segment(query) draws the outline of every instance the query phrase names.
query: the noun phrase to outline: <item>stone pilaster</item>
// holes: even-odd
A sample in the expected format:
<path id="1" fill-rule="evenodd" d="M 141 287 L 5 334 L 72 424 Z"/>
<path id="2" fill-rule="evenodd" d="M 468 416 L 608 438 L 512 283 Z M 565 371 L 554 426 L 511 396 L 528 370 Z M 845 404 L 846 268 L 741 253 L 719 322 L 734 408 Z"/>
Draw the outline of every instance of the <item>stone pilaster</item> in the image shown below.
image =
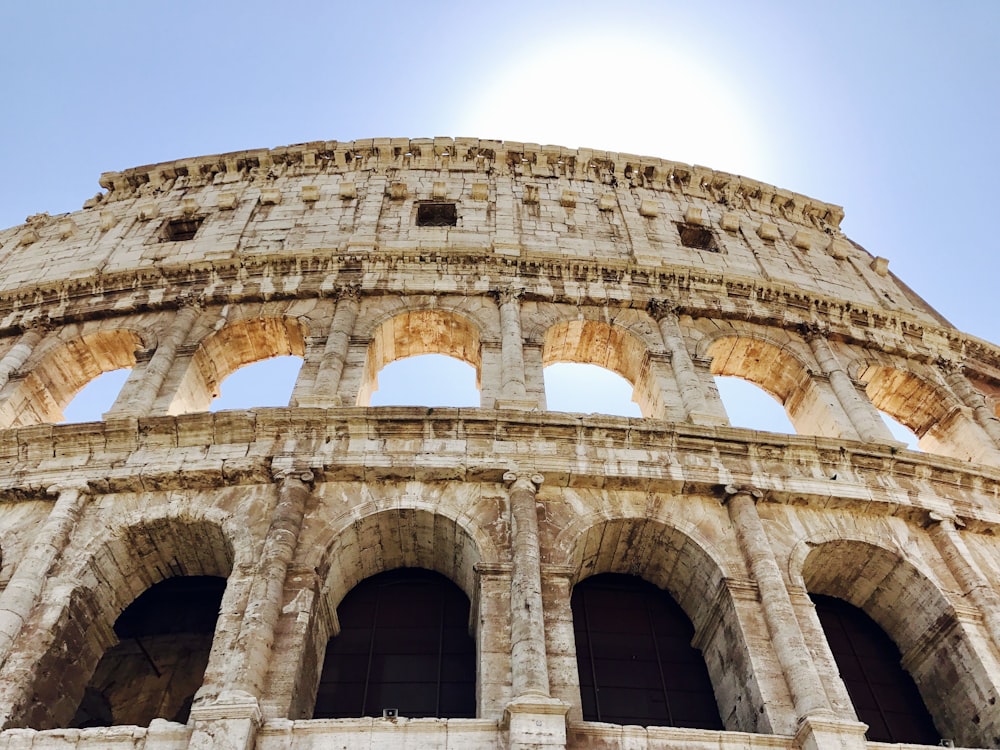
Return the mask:
<path id="1" fill-rule="evenodd" d="M 854 382 L 844 369 L 826 339 L 826 331 L 818 326 L 809 325 L 801 328 L 803 334 L 811 349 L 821 371 L 829 380 L 832 390 L 857 434 L 863 441 L 897 443 L 882 420 L 874 406 L 863 391 L 863 386 Z"/>
<path id="2" fill-rule="evenodd" d="M 538 748 L 565 748 L 566 738 L 565 718 L 568 708 L 566 704 L 550 697 L 541 577 L 539 541 L 536 501 L 537 489 L 543 481 L 543 476 L 508 472 L 502 477 L 509 485 L 512 545 L 511 602 L 511 658 L 513 699 L 505 709 L 505 722 L 510 750 L 526 750 Z"/>
<path id="3" fill-rule="evenodd" d="M 190 333 L 203 310 L 199 300 L 187 300 L 174 315 L 167 330 L 162 334 L 154 352 L 147 362 L 143 364 L 141 355 L 137 357 L 137 365 L 112 408 L 104 415 L 105 419 L 124 416 L 145 416 L 151 411 L 168 374 L 174 363 L 179 347 L 185 344 Z"/>
<path id="4" fill-rule="evenodd" d="M 56 560 L 68 543 L 71 535 L 90 497 L 89 490 L 85 484 L 64 484 L 49 488 L 49 494 L 56 494 L 57 498 L 45 522 L 38 531 L 32 544 L 20 562 L 7 586 L 0 594 L 0 666 L 4 663 L 19 632 L 39 600 L 42 590 Z"/>
<path id="5" fill-rule="evenodd" d="M 356 285 L 348 285 L 340 288 L 334 314 L 327 337 L 318 372 L 310 393 L 304 393 L 299 399 L 299 405 L 304 406 L 330 407 L 343 405 L 342 396 L 338 393 L 347 357 L 350 341 L 360 307 L 360 287 Z"/>
<path id="6" fill-rule="evenodd" d="M 770 546 L 755 503 L 763 494 L 755 488 L 739 488 L 728 484 L 723 490 L 725 503 L 742 553 L 748 569 L 759 589 L 765 619 L 775 651 L 786 680 L 796 713 L 800 720 L 812 716 L 833 716 L 821 681 L 797 621 L 791 600 Z"/>
<path id="7" fill-rule="evenodd" d="M 714 414 L 705 400 L 702 383 L 684 341 L 675 307 L 666 300 L 651 300 L 648 306 L 649 312 L 657 321 L 665 348 L 669 352 L 671 364 L 687 420 L 697 424 L 714 425 L 725 424 L 727 420 L 723 415 Z"/>
<path id="8" fill-rule="evenodd" d="M 38 344 L 44 337 L 48 329 L 47 325 L 38 324 L 24 330 L 16 343 L 0 360 L 0 391 L 10 379 L 25 363 Z"/>
<path id="9" fill-rule="evenodd" d="M 995 445 L 1000 445 L 1000 422 L 989 406 L 984 395 L 974 388 L 964 374 L 962 364 L 942 358 L 937 363 L 948 385 L 963 404 L 970 409 L 974 420 L 992 440 Z"/>
<path id="10" fill-rule="evenodd" d="M 530 409 L 539 407 L 536 401 L 528 399 L 526 392 L 520 302 L 524 289 L 517 287 L 508 287 L 493 293 L 497 300 L 500 314 L 501 340 L 501 398 L 497 400 L 497 408 Z"/>

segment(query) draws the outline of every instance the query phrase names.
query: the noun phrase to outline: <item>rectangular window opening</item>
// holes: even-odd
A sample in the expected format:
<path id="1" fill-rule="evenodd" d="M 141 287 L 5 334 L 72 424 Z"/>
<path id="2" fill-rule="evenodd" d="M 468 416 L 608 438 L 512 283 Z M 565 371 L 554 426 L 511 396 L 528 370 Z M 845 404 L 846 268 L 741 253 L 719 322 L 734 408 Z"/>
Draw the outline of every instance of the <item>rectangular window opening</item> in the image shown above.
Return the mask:
<path id="1" fill-rule="evenodd" d="M 192 217 L 186 218 L 169 219 L 165 222 L 161 230 L 160 237 L 161 242 L 173 242 L 188 241 L 194 238 L 205 217 Z"/>
<path id="2" fill-rule="evenodd" d="M 697 225 L 685 223 L 678 223 L 677 226 L 680 237 L 681 243 L 684 247 L 709 251 L 718 253 L 720 251 L 713 234 L 710 229 Z"/>
<path id="3" fill-rule="evenodd" d="M 417 226 L 430 227 L 444 227 L 457 225 L 457 208 L 455 203 L 447 202 L 430 202 L 417 204 Z"/>

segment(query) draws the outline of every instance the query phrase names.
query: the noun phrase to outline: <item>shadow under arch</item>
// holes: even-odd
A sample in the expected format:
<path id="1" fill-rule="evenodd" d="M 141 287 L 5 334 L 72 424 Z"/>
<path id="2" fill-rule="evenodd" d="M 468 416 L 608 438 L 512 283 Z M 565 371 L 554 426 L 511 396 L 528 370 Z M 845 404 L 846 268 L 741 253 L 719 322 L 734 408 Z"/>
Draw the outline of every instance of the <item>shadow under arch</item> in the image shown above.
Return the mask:
<path id="1" fill-rule="evenodd" d="M 644 417 L 660 417 L 664 411 L 663 401 L 650 360 L 649 349 L 642 339 L 624 327 L 603 321 L 588 319 L 574 319 L 555 322 L 544 331 L 542 354 L 542 367 L 558 363 L 571 363 L 596 365 L 615 373 L 625 379 L 633 388 L 632 400 L 637 404 Z"/>
<path id="2" fill-rule="evenodd" d="M 396 313 L 379 323 L 372 333 L 367 351 L 361 385 L 357 400 L 359 406 L 369 405 L 373 394 L 378 388 L 378 373 L 387 365 L 399 359 L 426 354 L 439 354 L 455 358 L 473 367 L 476 372 L 476 387 L 482 390 L 482 345 L 480 329 L 472 319 L 458 312 L 438 309 L 417 309 Z"/>
<path id="3" fill-rule="evenodd" d="M 234 321 L 207 336 L 199 345 L 168 409 L 169 414 L 174 415 L 208 410 L 213 399 L 219 395 L 220 383 L 242 366 L 273 357 L 290 355 L 305 357 L 305 340 L 308 334 L 306 327 L 299 319 L 286 316 L 274 317 L 251 318 Z"/>
<path id="4" fill-rule="evenodd" d="M 0 427 L 16 427 L 39 423 L 60 422 L 63 418 L 63 411 L 77 393 L 91 381 L 103 373 L 136 366 L 136 351 L 143 348 L 144 342 L 139 332 L 123 328 L 89 333 L 52 347 L 33 365 L 24 377 L 12 387 L 8 397 L 0 405 Z"/>
<path id="5" fill-rule="evenodd" d="M 995 685 L 989 679 L 990 669 L 977 651 L 968 630 L 945 595 L 928 575 L 901 554 L 869 541 L 854 539 L 832 538 L 805 542 L 808 552 L 800 544 L 793 552 L 791 580 L 800 581 L 808 592 L 837 598 L 861 610 L 873 620 L 900 649 L 902 666 L 912 676 L 941 736 L 951 738 L 965 747 L 993 745 L 993 737 L 1000 722 Z M 823 631 L 813 611 L 810 630 L 818 633 Z M 832 656 L 827 648 L 826 659 L 832 664 Z"/>
<path id="6" fill-rule="evenodd" d="M 178 576 L 213 576 L 227 579 L 242 557 L 219 521 L 201 516 L 178 514 L 153 517 L 118 525 L 87 545 L 90 552 L 71 568 L 58 574 L 50 594 L 28 622 L 45 635 L 35 640 L 33 648 L 22 651 L 4 665 L 3 675 L 30 673 L 33 677 L 18 690 L 6 727 L 29 727 L 40 730 L 68 726 L 82 700 L 89 682 L 103 654 L 119 642 L 113 628 L 118 618 L 142 593 L 161 581 Z M 223 596 L 222 612 L 227 611 L 227 599 Z"/>
<path id="7" fill-rule="evenodd" d="M 757 335 L 734 335 L 726 333 L 701 344 L 698 353 L 711 359 L 711 373 L 715 376 L 737 377 L 755 385 L 777 400 L 783 407 L 797 434 L 814 435 L 829 437 L 843 437 L 845 433 L 839 428 L 840 420 L 820 393 L 806 364 L 784 346 Z"/>
<path id="8" fill-rule="evenodd" d="M 720 717 L 726 729 L 765 733 L 775 731 L 761 684 L 755 672 L 748 635 L 758 623 L 744 623 L 749 610 L 737 600 L 730 585 L 736 576 L 710 551 L 711 547 L 690 525 L 651 519 L 641 516 L 608 518 L 592 517 L 575 523 L 560 534 L 557 547 L 567 551 L 562 561 L 576 572 L 571 579 L 574 584 L 598 574 L 615 573 L 638 577 L 666 591 L 687 615 L 695 631 L 694 646 L 701 651 L 710 676 Z M 579 705 L 579 684 L 574 695 L 567 696 L 573 704 Z"/>
<path id="9" fill-rule="evenodd" d="M 920 450 L 963 460 L 981 461 L 990 458 L 996 458 L 996 452 L 987 434 L 970 418 L 957 400 L 944 386 L 932 383 L 909 370 L 867 361 L 853 363 L 850 369 L 857 380 L 865 385 L 866 393 L 874 406 L 908 428 L 918 437 Z"/>

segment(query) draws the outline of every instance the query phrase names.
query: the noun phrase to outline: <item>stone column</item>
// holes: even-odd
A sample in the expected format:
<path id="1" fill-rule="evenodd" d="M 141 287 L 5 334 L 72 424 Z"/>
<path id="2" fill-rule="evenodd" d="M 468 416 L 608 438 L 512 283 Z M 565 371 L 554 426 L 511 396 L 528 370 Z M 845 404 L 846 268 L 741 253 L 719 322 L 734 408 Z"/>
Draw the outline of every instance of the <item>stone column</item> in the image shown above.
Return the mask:
<path id="1" fill-rule="evenodd" d="M 823 327 L 812 325 L 804 325 L 800 330 L 808 343 L 822 373 L 828 377 L 832 389 L 854 428 L 862 440 L 868 442 L 885 442 L 898 443 L 889 431 L 868 397 L 843 368 L 829 344 L 826 337 L 828 333 Z"/>
<path id="2" fill-rule="evenodd" d="M 311 394 L 305 394 L 300 404 L 306 406 L 342 406 L 342 398 L 338 392 L 348 352 L 350 340 L 360 307 L 360 287 L 356 285 L 349 285 L 341 288 L 338 292 L 337 304 L 327 338 L 317 376 Z"/>
<path id="3" fill-rule="evenodd" d="M 0 391 L 6 385 L 12 375 L 16 373 L 25 363 L 39 342 L 43 339 L 48 330 L 47 325 L 38 324 L 24 330 L 16 343 L 0 360 Z"/>
<path id="4" fill-rule="evenodd" d="M 105 419 L 123 416 L 144 416 L 150 413 L 181 346 L 185 344 L 187 339 L 203 309 L 199 300 L 182 300 L 179 308 L 166 331 L 162 333 L 156 347 L 148 361 L 141 369 L 137 366 L 133 373 L 123 387 L 122 392 L 110 410 L 104 415 Z M 137 364 L 141 363 L 141 355 L 137 355 Z"/>
<path id="5" fill-rule="evenodd" d="M 189 748 L 226 748 L 230 750 L 248 750 L 254 746 L 256 734 L 263 720 L 260 704 L 266 676 L 269 670 L 276 629 L 281 612 L 286 575 L 294 555 L 311 491 L 307 484 L 313 477 L 310 471 L 294 471 L 275 473 L 279 480 L 278 497 L 251 585 L 247 604 L 234 645 L 232 679 L 214 701 L 194 706 L 190 714 L 194 727 Z"/>
<path id="6" fill-rule="evenodd" d="M 493 293 L 499 305 L 501 333 L 501 398 L 497 400 L 497 408 L 528 409 L 538 407 L 537 403 L 528 399 L 525 384 L 525 369 L 520 303 L 524 290 L 517 287 L 509 287 Z"/>
<path id="7" fill-rule="evenodd" d="M 89 499 L 89 489 L 84 483 L 53 486 L 49 490 L 49 494 L 57 494 L 56 502 L 23 558 L 18 564 L 6 588 L 0 594 L 0 666 L 4 663 L 18 634 L 38 601 L 45 583 L 57 558 L 70 540 L 71 535 Z"/>
<path id="8" fill-rule="evenodd" d="M 542 475 L 507 472 L 502 478 L 509 486 L 512 550 L 511 593 L 511 660 L 513 701 L 506 708 L 505 719 L 509 732 L 509 747 L 513 750 L 526 750 L 544 747 L 565 747 L 566 737 L 565 717 L 568 707 L 564 702 L 550 698 L 541 577 L 538 524 L 536 506 L 537 487 L 544 481 Z"/>
<path id="9" fill-rule="evenodd" d="M 724 500 L 742 553 L 751 574 L 758 587 L 767 629 L 786 680 L 796 713 L 800 720 L 812 716 L 833 717 L 824 688 L 798 624 L 789 594 L 768 541 L 764 527 L 755 504 L 763 496 L 759 490 L 752 488 L 740 488 L 730 485 L 724 488 Z"/>
<path id="10" fill-rule="evenodd" d="M 994 645 L 1000 650 L 1000 597 L 989 581 L 978 568 L 957 527 L 957 520 L 933 512 L 929 513 L 929 533 L 937 549 L 962 591 L 982 613 L 984 625 L 993 641 Z"/>
<path id="11" fill-rule="evenodd" d="M 670 355 L 672 368 L 687 419 L 697 424 L 713 425 L 726 424 L 726 418 L 713 414 L 705 399 L 701 381 L 688 351 L 680 328 L 675 306 L 667 301 L 654 299 L 649 302 L 648 309 L 650 313 L 657 321 L 665 347 Z"/>
<path id="12" fill-rule="evenodd" d="M 962 363 L 940 358 L 937 364 L 943 375 L 946 382 L 963 404 L 971 410 L 974 420 L 983 429 L 996 445 L 1000 445 L 1000 422 L 989 406 L 984 395 L 974 388 L 964 374 Z"/>

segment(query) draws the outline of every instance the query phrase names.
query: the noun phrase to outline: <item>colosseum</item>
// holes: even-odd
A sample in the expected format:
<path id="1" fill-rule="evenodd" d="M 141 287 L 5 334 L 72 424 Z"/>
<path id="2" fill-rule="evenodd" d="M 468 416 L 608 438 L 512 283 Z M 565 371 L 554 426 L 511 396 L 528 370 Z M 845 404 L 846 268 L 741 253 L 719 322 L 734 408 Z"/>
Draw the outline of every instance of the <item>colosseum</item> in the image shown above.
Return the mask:
<path id="1" fill-rule="evenodd" d="M 316 749 L 853 750 L 885 744 L 1000 746 L 1000 452 L 1000 348 L 957 331 L 874 257 L 841 233 L 841 208 L 733 174 L 629 154 L 472 139 L 377 140 L 315 143 L 186 159 L 102 175 L 101 192 L 70 215 L 35 215 L 0 236 L 0 749 L 90 748 L 312 750 Z M 397 360 L 432 352 L 472 365 L 481 397 L 477 408 L 372 407 L 380 370 Z M 597 364 L 630 382 L 640 418 L 548 411 L 542 370 L 563 362 Z M 209 412 L 222 380 L 246 364 L 291 354 L 303 361 L 287 407 Z M 784 405 L 795 435 L 731 427 L 715 377 L 749 380 Z M 62 424 L 64 408 L 89 381 L 122 367 L 131 373 L 101 421 Z M 893 439 L 881 411 L 919 436 L 919 451 Z"/>

